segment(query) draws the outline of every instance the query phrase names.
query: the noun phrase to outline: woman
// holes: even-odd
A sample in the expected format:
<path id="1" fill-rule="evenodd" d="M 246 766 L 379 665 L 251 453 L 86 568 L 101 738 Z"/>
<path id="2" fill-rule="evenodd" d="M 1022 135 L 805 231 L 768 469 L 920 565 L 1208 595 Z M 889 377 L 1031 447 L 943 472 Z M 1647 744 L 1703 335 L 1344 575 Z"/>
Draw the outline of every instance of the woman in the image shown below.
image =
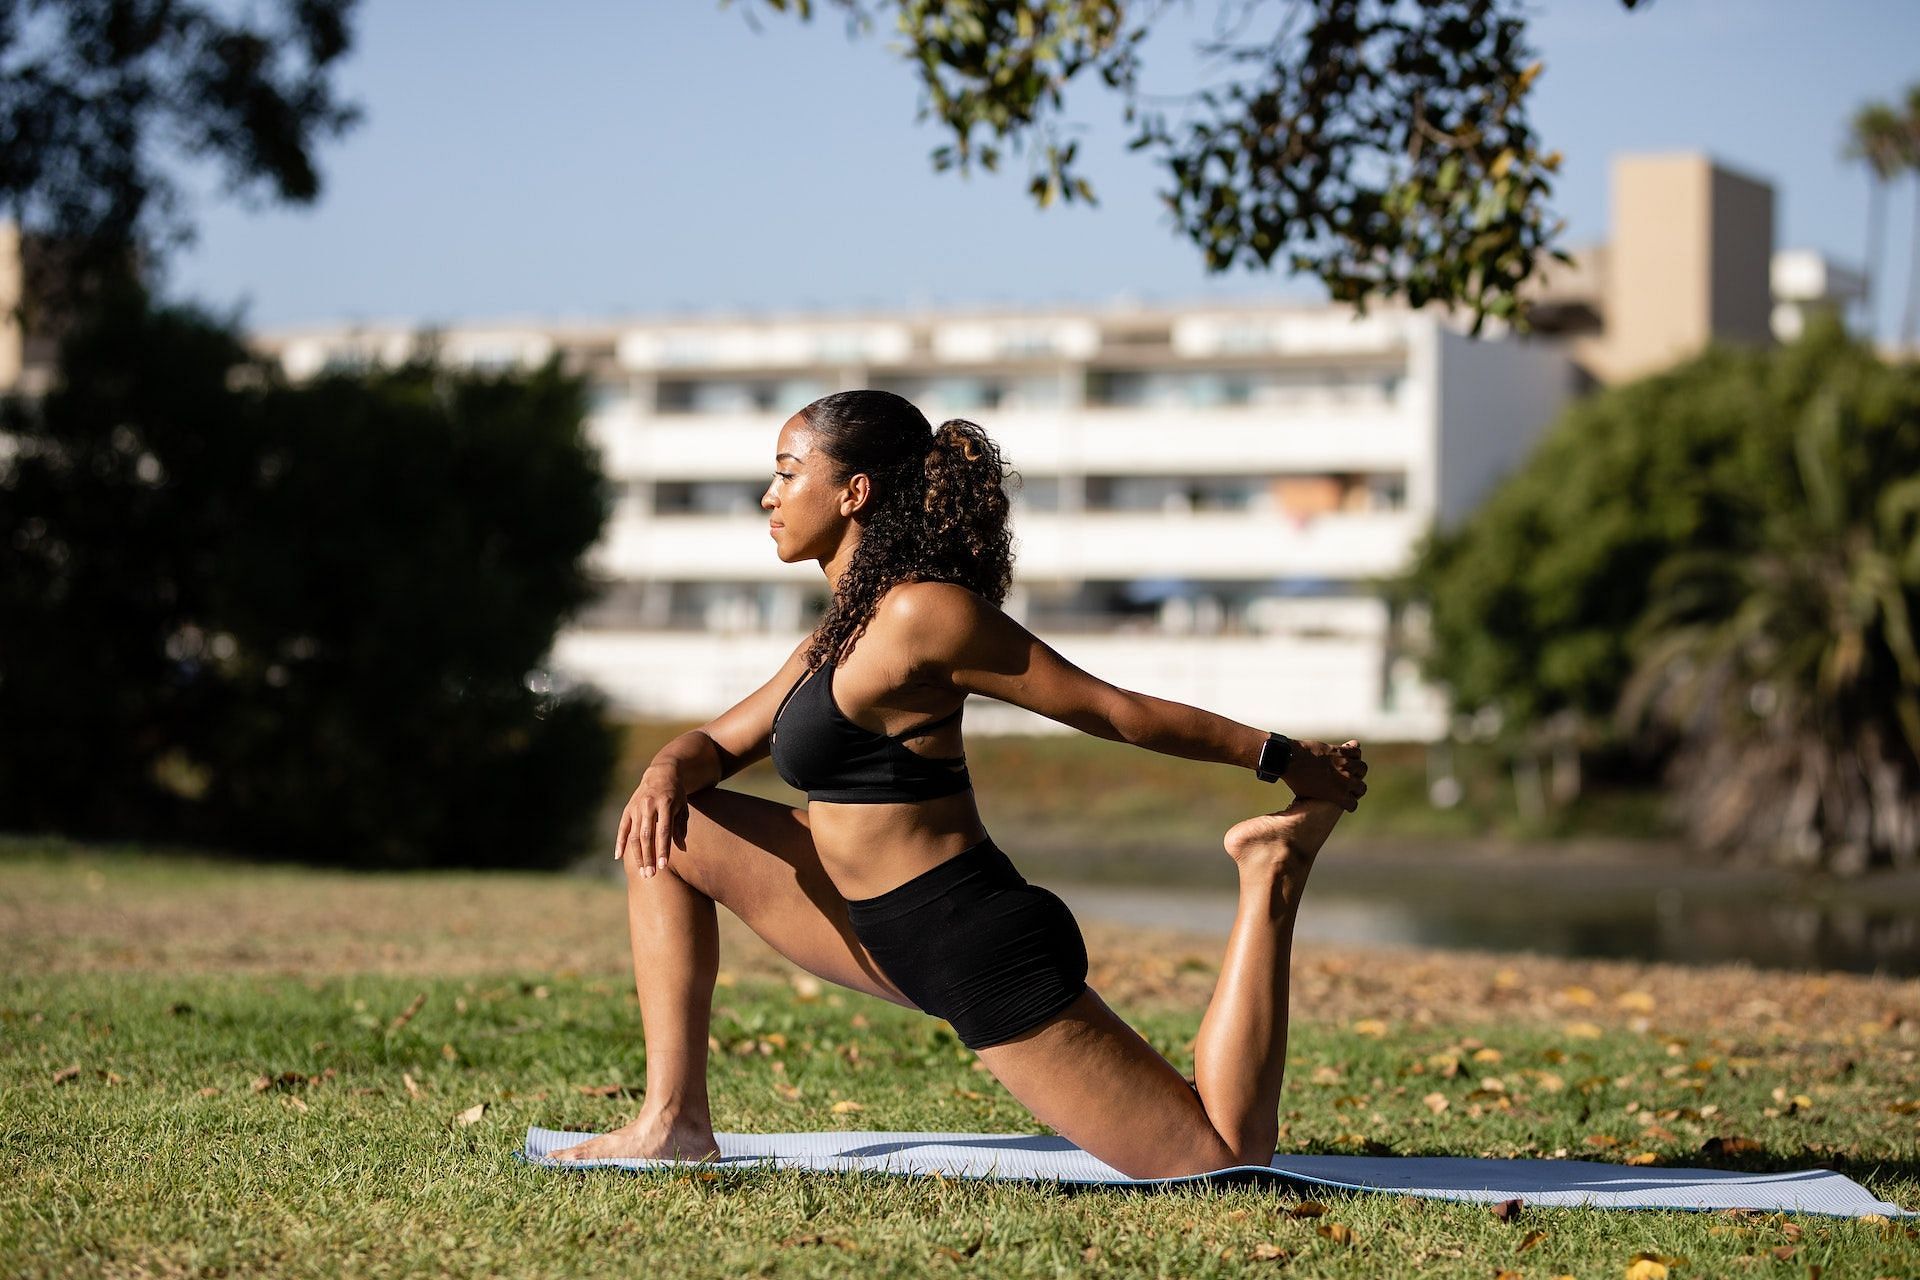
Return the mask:
<path id="1" fill-rule="evenodd" d="M 1120 689 L 1078 669 L 998 609 L 1011 583 L 1011 541 L 1001 455 L 977 425 L 954 419 L 935 432 L 910 402 L 884 391 L 830 394 L 783 424 L 764 506 L 781 561 L 818 560 L 833 591 L 827 614 L 766 685 L 709 723 L 675 738 L 655 756 L 623 812 L 613 856 L 627 863 L 629 921 L 646 1047 L 646 1102 L 632 1124 L 554 1154 L 559 1159 L 622 1157 L 699 1159 L 715 1153 L 706 1080 L 710 1007 L 718 966 L 717 901 L 798 966 L 851 989 L 946 1018 L 1002 1084 L 1045 1124 L 1130 1177 L 1168 1177 L 1269 1161 L 1277 1143 L 1293 921 L 1312 859 L 1337 819 L 1366 792 L 1360 747 L 1288 740 L 1189 706 Z M 1194 1086 L 1086 986 L 1086 951 L 1073 918 L 1058 897 L 1024 880 L 983 829 L 962 756 L 959 709 L 975 693 L 1017 704 L 1083 731 L 1162 753 L 1278 772 L 1298 797 L 1290 807 L 1235 824 L 1224 843 L 1239 870 L 1240 902 L 1219 980 L 1196 1042 Z M 713 785 L 766 755 L 809 802 L 798 809 Z"/>

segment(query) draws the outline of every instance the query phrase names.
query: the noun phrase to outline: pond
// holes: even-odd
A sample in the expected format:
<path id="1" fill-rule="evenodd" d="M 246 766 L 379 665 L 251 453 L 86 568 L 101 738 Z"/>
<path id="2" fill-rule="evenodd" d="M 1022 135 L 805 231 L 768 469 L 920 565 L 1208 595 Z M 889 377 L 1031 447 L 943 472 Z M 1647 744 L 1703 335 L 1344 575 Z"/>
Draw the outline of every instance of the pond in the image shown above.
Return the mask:
<path id="1" fill-rule="evenodd" d="M 1511 952 L 1701 964 L 1741 962 L 1760 968 L 1848 971 L 1902 977 L 1920 976 L 1920 875 L 1837 883 L 1787 874 L 1641 862 L 1623 864 L 1585 863 L 1547 854 L 1472 861 L 1375 857 L 1318 865 L 1306 892 L 1295 935 L 1301 941 Z M 1229 871 L 1204 875 L 1204 883 L 1095 883 L 1066 872 L 1028 876 L 1054 890 L 1083 918 L 1226 935 L 1235 916 L 1235 883 Z"/>

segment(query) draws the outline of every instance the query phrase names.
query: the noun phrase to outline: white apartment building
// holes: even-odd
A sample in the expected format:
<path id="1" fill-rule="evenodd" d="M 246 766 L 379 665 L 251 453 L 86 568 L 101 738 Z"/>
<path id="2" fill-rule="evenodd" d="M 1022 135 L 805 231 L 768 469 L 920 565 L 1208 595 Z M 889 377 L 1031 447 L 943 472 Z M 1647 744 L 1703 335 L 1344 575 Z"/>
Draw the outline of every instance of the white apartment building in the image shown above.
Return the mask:
<path id="1" fill-rule="evenodd" d="M 914 400 L 934 423 L 958 415 L 982 424 L 1014 470 L 1015 587 L 1004 607 L 1071 661 L 1115 684 L 1305 737 L 1429 740 L 1445 732 L 1446 706 L 1396 647 L 1379 580 L 1402 570 L 1428 527 L 1462 517 L 1525 452 L 1573 389 L 1573 368 L 1559 347 L 1501 337 L 1471 339 L 1440 315 L 1319 305 L 1215 305 L 665 320 L 597 325 L 460 326 L 440 333 L 443 359 L 489 365 L 536 363 L 556 351 L 593 380 L 591 430 L 619 499 L 593 561 L 606 593 L 556 640 L 555 674 L 596 683 L 631 714 L 683 721 L 707 720 L 769 679 L 827 603 L 820 567 L 776 558 L 761 508 L 780 424 L 809 400 L 838 389 L 882 386 Z M 260 338 L 296 378 L 341 360 L 402 359 L 416 339 L 401 327 L 284 332 Z M 976 697 L 966 713 L 976 733 L 1065 730 L 1022 709 Z"/>

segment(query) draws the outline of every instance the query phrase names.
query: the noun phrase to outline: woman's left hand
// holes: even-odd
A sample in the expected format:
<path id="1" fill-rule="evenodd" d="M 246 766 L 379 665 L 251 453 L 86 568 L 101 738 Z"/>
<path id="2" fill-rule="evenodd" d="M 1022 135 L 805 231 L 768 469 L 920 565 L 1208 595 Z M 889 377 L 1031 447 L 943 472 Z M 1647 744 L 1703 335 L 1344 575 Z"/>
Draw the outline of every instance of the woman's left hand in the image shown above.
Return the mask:
<path id="1" fill-rule="evenodd" d="M 1321 742 L 1295 739 L 1292 755 L 1282 779 L 1296 795 L 1302 798 L 1333 801 L 1352 813 L 1367 789 L 1363 780 L 1368 770 L 1357 741 L 1351 740 L 1337 747 Z"/>

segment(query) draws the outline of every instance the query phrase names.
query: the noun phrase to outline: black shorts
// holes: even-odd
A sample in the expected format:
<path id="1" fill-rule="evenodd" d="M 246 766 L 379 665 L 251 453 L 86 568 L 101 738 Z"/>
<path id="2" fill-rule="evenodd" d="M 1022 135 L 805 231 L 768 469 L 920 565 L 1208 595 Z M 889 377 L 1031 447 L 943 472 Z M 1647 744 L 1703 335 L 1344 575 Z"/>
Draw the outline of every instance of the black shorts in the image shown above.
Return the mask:
<path id="1" fill-rule="evenodd" d="M 1085 992 L 1088 961 L 1082 934 L 1068 908 L 1056 894 L 1026 881 L 990 837 L 880 896 L 846 902 L 855 933 L 889 979 L 924 1011 L 949 1021 L 963 1044 L 976 1050 L 1009 1040 L 1054 1016 Z"/>

